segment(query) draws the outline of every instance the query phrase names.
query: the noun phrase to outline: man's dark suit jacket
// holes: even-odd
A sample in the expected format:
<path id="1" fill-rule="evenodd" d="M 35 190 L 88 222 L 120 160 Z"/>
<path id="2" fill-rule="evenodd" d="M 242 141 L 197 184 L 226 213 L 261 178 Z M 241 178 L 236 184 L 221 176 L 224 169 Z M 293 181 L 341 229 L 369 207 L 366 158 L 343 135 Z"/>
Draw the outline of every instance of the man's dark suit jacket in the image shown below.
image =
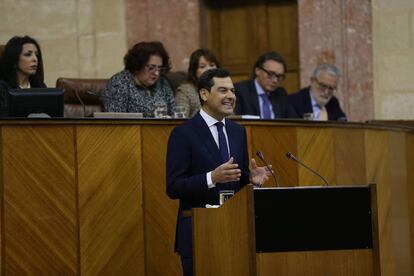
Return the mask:
<path id="1" fill-rule="evenodd" d="M 214 188 L 209 189 L 207 184 L 206 175 L 209 171 L 212 171 L 222 163 L 218 147 L 206 123 L 198 112 L 194 117 L 173 130 L 168 141 L 167 154 L 167 193 L 170 198 L 175 199 L 179 199 L 179 211 L 177 221 L 175 251 L 184 257 L 192 257 L 192 238 L 191 217 L 187 216 L 183 216 L 183 211 L 193 208 L 205 207 L 206 204 L 216 205 L 219 204 L 219 190 L 226 190 L 231 189 L 236 192 L 249 182 L 249 162 L 245 129 L 239 125 L 231 121 L 226 119 L 226 129 L 228 137 L 230 152 L 230 156 L 234 158 L 234 163 L 237 163 L 242 172 L 242 175 L 239 182 L 234 182 L 223 184 L 219 184 Z"/>
<path id="2" fill-rule="evenodd" d="M 240 115 L 256 115 L 260 116 L 260 105 L 258 99 L 257 91 L 255 85 L 254 80 L 248 80 L 235 84 L 237 100 L 236 105 L 235 114 Z M 280 87 L 270 93 L 270 100 L 272 104 L 273 109 L 275 112 L 275 118 L 298 118 L 298 116 L 294 110 L 290 105 L 287 94 L 284 88 Z"/>
<path id="3" fill-rule="evenodd" d="M 310 93 L 310 89 L 311 88 L 307 87 L 294 94 L 289 95 L 289 100 L 296 112 L 302 119 L 304 114 L 305 113 L 313 113 Z M 335 121 L 339 118 L 346 118 L 345 114 L 342 110 L 340 106 L 339 102 L 336 97 L 333 96 L 329 102 L 327 103 L 326 108 L 328 115 L 328 120 Z"/>

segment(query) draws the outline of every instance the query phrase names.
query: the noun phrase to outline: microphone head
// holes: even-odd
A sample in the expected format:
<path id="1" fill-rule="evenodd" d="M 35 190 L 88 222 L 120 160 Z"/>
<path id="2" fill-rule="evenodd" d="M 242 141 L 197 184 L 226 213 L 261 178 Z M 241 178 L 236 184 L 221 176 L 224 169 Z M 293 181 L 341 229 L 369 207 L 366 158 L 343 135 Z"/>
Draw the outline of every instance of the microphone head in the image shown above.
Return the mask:
<path id="1" fill-rule="evenodd" d="M 264 158 L 263 153 L 261 151 L 257 151 L 256 154 L 256 156 L 263 160 Z"/>
<path id="2" fill-rule="evenodd" d="M 294 156 L 293 155 L 291 152 L 287 152 L 286 155 L 287 158 L 293 159 Z"/>

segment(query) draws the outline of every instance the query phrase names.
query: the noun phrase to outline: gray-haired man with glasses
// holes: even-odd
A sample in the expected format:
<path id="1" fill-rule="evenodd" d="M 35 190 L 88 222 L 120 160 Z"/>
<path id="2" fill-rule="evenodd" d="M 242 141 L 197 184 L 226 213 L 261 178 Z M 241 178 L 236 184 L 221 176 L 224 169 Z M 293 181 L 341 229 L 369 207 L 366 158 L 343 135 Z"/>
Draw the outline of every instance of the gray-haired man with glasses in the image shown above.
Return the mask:
<path id="1" fill-rule="evenodd" d="M 239 115 L 257 115 L 264 119 L 289 118 L 296 118 L 298 117 L 294 109 L 290 106 L 286 92 L 284 88 L 280 86 L 282 81 L 285 79 L 286 64 L 281 55 L 275 52 L 269 52 L 260 56 L 253 67 L 253 79 L 245 81 L 235 84 L 237 100 L 235 113 Z"/>
<path id="2" fill-rule="evenodd" d="M 336 66 L 324 63 L 317 66 L 312 74 L 310 86 L 303 89 L 296 93 L 289 96 L 290 102 L 299 116 L 303 118 L 308 114 L 312 114 L 312 119 L 322 121 L 332 120 L 337 121 L 346 121 L 346 116 L 340 106 L 338 99 L 333 95 L 337 89 L 338 81 L 340 77 L 340 71 Z"/>

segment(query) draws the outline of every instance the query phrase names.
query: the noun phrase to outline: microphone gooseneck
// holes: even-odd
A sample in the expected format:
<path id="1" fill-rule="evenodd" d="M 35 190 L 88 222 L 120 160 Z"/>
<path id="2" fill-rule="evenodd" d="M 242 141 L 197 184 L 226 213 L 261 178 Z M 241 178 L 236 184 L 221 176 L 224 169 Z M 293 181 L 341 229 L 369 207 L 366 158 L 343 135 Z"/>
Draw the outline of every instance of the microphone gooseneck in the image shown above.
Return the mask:
<path id="1" fill-rule="evenodd" d="M 86 107 L 82 99 L 79 94 L 77 89 L 75 89 L 74 92 L 76 97 L 82 106 L 83 110 L 83 117 L 87 116 L 86 115 Z"/>
<path id="2" fill-rule="evenodd" d="M 329 186 L 329 184 L 326 179 L 319 174 L 319 173 L 312 169 L 302 162 L 290 152 L 287 152 L 286 155 L 286 157 L 293 160 L 304 167 L 310 171 L 314 174 L 318 176 L 319 178 L 323 180 L 323 182 L 327 185 L 325 186 Z"/>
<path id="3" fill-rule="evenodd" d="M 264 156 L 262 152 L 261 151 L 257 151 L 256 153 L 257 157 L 259 157 L 260 160 L 264 163 L 266 167 L 271 173 L 275 181 L 276 186 L 279 187 L 280 187 L 279 182 L 278 184 L 277 178 L 273 171 L 268 164 L 264 158 Z"/>

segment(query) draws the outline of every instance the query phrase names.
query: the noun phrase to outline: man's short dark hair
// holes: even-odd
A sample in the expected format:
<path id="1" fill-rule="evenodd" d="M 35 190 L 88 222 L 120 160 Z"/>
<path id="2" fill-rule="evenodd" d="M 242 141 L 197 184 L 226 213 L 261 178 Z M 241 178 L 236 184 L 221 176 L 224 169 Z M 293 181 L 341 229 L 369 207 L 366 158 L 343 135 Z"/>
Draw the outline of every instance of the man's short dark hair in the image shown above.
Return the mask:
<path id="1" fill-rule="evenodd" d="M 230 73 L 226 70 L 221 68 L 213 68 L 215 69 L 210 69 L 206 71 L 202 74 L 198 80 L 198 92 L 202 89 L 207 89 L 205 90 L 211 91 L 211 87 L 215 86 L 214 85 L 214 81 L 213 78 L 225 78 L 230 77 Z M 203 100 L 201 98 L 199 93 L 199 97 L 201 104 L 203 104 Z"/>
<path id="2" fill-rule="evenodd" d="M 284 71 L 285 74 L 287 70 L 287 65 L 283 58 L 279 53 L 273 51 L 262 54 L 260 57 L 259 57 L 253 67 L 252 76 L 254 80 L 255 76 L 256 78 L 255 69 L 258 68 L 262 67 L 265 62 L 269 60 L 272 60 L 277 62 L 283 65 Z"/>

